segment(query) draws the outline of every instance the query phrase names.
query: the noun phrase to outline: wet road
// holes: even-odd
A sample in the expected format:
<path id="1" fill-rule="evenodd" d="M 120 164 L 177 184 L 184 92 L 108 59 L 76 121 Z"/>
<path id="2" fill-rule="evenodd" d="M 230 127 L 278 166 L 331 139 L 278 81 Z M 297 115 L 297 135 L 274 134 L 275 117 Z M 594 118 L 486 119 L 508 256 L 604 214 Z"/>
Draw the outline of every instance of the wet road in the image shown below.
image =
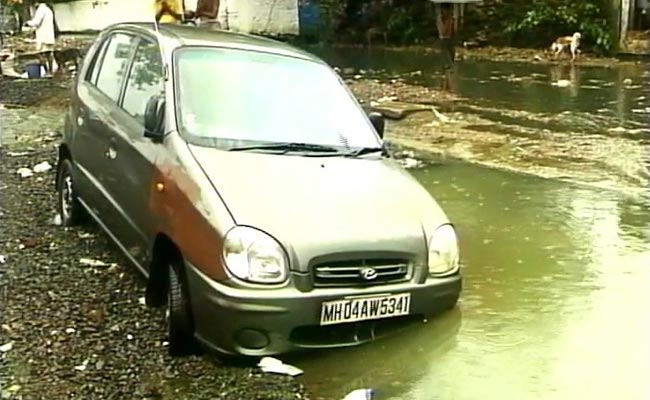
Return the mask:
<path id="1" fill-rule="evenodd" d="M 464 263 L 465 289 L 458 309 L 383 340 L 365 346 L 298 358 L 294 361 L 307 372 L 303 379 L 314 393 L 325 398 L 342 398 L 345 393 L 359 387 L 377 387 L 381 399 L 618 399 L 650 399 L 650 296 L 650 202 L 646 199 L 529 176 L 452 163 L 415 171 L 415 175 L 436 197 L 458 227 Z"/>

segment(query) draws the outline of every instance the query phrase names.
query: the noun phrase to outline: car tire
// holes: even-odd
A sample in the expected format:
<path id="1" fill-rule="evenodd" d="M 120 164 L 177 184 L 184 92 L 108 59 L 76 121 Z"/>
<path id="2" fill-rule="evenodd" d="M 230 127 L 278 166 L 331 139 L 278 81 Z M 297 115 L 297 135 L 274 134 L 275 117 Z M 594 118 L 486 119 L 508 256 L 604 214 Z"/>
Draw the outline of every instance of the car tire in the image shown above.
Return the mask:
<path id="1" fill-rule="evenodd" d="M 168 288 L 167 329 L 169 344 L 169 355 L 173 357 L 180 357 L 198 354 L 198 346 L 194 337 L 194 326 L 189 297 L 184 272 L 182 268 L 182 261 L 177 261 L 168 263 Z"/>
<path id="2" fill-rule="evenodd" d="M 57 204 L 57 210 L 61 218 L 61 225 L 66 226 L 73 226 L 81 223 L 86 220 L 86 212 L 78 199 L 76 191 L 75 193 L 72 171 L 72 162 L 66 158 L 61 161 L 58 169 L 57 176 L 58 199 Z"/>

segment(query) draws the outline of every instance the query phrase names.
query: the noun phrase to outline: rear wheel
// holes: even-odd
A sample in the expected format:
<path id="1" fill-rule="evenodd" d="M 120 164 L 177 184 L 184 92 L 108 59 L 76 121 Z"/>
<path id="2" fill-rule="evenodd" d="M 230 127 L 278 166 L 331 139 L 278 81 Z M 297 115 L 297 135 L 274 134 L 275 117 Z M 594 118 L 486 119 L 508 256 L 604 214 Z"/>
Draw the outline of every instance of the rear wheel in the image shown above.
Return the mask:
<path id="1" fill-rule="evenodd" d="M 179 357 L 197 354 L 199 349 L 196 341 L 194 338 L 194 325 L 184 271 L 182 267 L 182 260 L 168 263 L 168 292 L 167 327 L 169 339 L 169 354 L 174 357 Z"/>
<path id="2" fill-rule="evenodd" d="M 58 202 L 57 206 L 58 212 L 61 218 L 61 224 L 64 226 L 71 226 L 76 225 L 84 221 L 86 216 L 85 210 L 78 200 L 74 185 L 72 173 L 72 164 L 69 159 L 65 159 L 60 162 L 57 176 L 58 198 Z"/>

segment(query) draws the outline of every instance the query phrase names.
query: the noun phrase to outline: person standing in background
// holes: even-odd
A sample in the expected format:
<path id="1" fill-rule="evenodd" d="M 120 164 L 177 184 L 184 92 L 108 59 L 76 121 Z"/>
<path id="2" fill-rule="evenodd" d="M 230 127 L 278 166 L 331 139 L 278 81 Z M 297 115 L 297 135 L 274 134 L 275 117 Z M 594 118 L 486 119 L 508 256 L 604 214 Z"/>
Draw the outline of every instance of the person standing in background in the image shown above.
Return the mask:
<path id="1" fill-rule="evenodd" d="M 185 17 L 184 12 L 183 0 L 154 0 L 154 4 L 155 16 L 156 22 L 161 23 L 174 23 L 179 24 L 183 22 Z"/>
<path id="2" fill-rule="evenodd" d="M 220 29 L 221 25 L 218 19 L 219 14 L 220 0 L 198 0 L 196 8 L 195 16 L 198 21 L 198 25 L 212 29 Z"/>
<path id="3" fill-rule="evenodd" d="M 442 3 L 438 9 L 437 18 L 437 25 L 439 36 L 441 49 L 441 53 L 443 57 L 444 68 L 448 69 L 452 67 L 455 61 L 454 24 L 453 6 L 449 3 Z"/>
<path id="4" fill-rule="evenodd" d="M 35 29 L 36 52 L 46 52 L 46 66 L 45 66 L 47 73 L 52 74 L 53 72 L 53 54 L 55 42 L 55 31 L 54 14 L 51 8 L 44 2 L 38 1 L 36 4 L 36 9 L 34 15 L 31 20 L 28 21 L 24 24 Z"/>

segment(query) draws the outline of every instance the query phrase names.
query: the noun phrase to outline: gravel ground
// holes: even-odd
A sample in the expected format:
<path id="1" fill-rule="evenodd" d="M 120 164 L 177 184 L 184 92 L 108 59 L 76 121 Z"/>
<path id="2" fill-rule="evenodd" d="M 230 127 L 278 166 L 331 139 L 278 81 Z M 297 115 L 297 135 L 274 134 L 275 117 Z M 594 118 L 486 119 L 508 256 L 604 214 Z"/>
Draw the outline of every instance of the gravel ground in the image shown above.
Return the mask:
<path id="1" fill-rule="evenodd" d="M 55 206 L 54 169 L 22 179 L 16 172 L 21 167 L 31 168 L 45 160 L 55 166 L 57 136 L 28 118 L 61 113 L 61 108 L 53 108 L 51 104 L 66 104 L 61 90 L 46 91 L 51 82 L 40 80 L 35 83 L 0 80 L 0 102 L 24 105 L 50 103 L 48 107 L 11 110 L 11 118 L 25 120 L 7 134 L 21 139 L 4 146 L 0 151 L 0 387 L 2 398 L 41 399 L 79 398 L 93 399 L 309 399 L 305 388 L 293 378 L 262 373 L 255 367 L 256 359 L 226 364 L 210 356 L 171 359 L 167 354 L 163 312 L 144 307 L 139 301 L 144 292 L 144 279 L 119 253 L 106 236 L 93 224 L 76 228 L 63 228 L 51 224 Z M 80 258 L 90 258 L 108 263 L 107 267 L 89 267 L 81 265 Z M 60 122 L 49 121 L 50 129 L 60 129 Z M 40 135 L 35 138 L 36 125 L 41 128 Z"/>

